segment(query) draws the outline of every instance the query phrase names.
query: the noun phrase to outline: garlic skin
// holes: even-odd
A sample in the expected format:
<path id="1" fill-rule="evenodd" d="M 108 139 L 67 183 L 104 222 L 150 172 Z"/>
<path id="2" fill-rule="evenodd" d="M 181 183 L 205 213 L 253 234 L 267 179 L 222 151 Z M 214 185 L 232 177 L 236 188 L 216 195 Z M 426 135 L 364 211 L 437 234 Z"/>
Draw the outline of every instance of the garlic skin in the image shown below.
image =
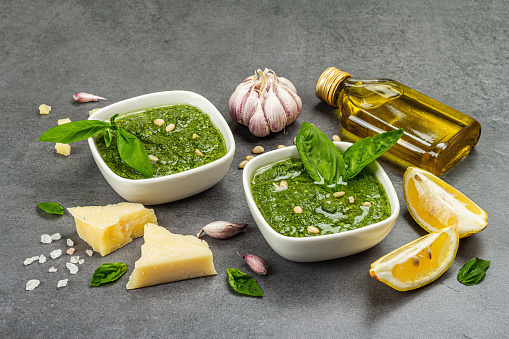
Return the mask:
<path id="1" fill-rule="evenodd" d="M 261 275 L 266 275 L 268 270 L 268 266 L 262 259 L 255 255 L 249 254 L 247 254 L 243 256 L 238 252 L 237 253 L 238 255 L 243 258 L 250 267 L 256 274 Z"/>
<path id="2" fill-rule="evenodd" d="M 225 221 L 215 221 L 202 227 L 201 231 L 197 235 L 198 239 L 204 231 L 210 236 L 216 239 L 226 239 L 231 237 L 241 232 L 245 232 L 245 229 L 248 223 L 236 223 Z"/>
<path id="3" fill-rule="evenodd" d="M 228 105 L 229 113 L 233 119 L 243 125 L 248 126 L 250 132 L 257 137 L 263 137 L 268 135 L 272 132 L 279 132 L 296 120 L 302 111 L 302 101 L 298 95 L 294 86 L 288 79 L 276 76 L 275 72 L 266 68 L 263 72 L 259 68 L 254 76 L 247 77 L 243 82 L 238 85 L 229 100 Z"/>

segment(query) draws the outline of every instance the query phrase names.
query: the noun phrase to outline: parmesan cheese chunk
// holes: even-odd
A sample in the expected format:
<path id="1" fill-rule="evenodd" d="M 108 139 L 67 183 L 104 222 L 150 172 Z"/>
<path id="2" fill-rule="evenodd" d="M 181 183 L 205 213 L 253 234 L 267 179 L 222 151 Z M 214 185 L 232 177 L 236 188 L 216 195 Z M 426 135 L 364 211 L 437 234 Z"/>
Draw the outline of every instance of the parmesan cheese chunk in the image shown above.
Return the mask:
<path id="1" fill-rule="evenodd" d="M 144 225 L 147 223 L 158 223 L 153 209 L 147 209 L 141 204 L 124 202 L 114 205 L 80 207 L 68 208 L 68 211 L 74 216 L 78 235 L 84 240 L 96 251 L 104 256 L 132 241 L 132 239 L 143 236 L 144 232 Z"/>
<path id="2" fill-rule="evenodd" d="M 45 104 L 41 104 L 39 107 L 39 110 L 40 114 L 45 115 L 49 114 L 51 110 L 51 106 L 49 106 Z"/>
<path id="3" fill-rule="evenodd" d="M 71 147 L 69 144 L 57 143 L 55 145 L 56 152 L 65 156 L 69 156 L 70 155 Z"/>
<path id="4" fill-rule="evenodd" d="M 206 242 L 195 237 L 197 236 L 174 234 L 162 227 L 150 223 L 145 226 L 144 243 L 141 247 L 141 258 L 135 263 L 135 267 L 130 277 L 126 287 L 128 289 L 134 289 L 164 283 L 206 276 L 218 274 L 214 267 L 212 254 Z"/>

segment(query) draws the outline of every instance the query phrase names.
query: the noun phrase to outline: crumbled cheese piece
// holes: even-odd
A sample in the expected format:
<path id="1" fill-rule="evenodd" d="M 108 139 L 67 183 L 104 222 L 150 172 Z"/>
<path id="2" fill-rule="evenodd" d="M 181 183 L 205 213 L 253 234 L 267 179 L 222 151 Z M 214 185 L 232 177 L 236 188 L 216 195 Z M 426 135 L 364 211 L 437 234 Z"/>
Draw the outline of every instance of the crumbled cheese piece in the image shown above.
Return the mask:
<path id="1" fill-rule="evenodd" d="M 48 272 L 52 273 L 57 272 L 57 269 L 54 267 L 50 267 L 48 271 Z"/>
<path id="2" fill-rule="evenodd" d="M 26 266 L 31 264 L 35 261 L 34 260 L 33 258 L 26 258 L 24 262 L 22 263 Z"/>
<path id="3" fill-rule="evenodd" d="M 68 279 L 61 279 L 63 280 L 59 280 L 57 284 L 57 288 L 59 288 L 67 286 Z"/>
<path id="4" fill-rule="evenodd" d="M 52 240 L 50 236 L 51 235 L 46 234 L 42 234 L 44 235 L 41 235 L 41 243 L 43 243 L 48 244 L 52 242 Z"/>
<path id="5" fill-rule="evenodd" d="M 32 279 L 34 280 L 29 280 L 26 284 L 25 290 L 26 289 L 28 291 L 33 290 L 39 286 L 40 285 L 40 281 L 36 279 Z"/>
<path id="6" fill-rule="evenodd" d="M 76 274 L 78 271 L 78 266 L 72 263 L 68 262 L 67 264 L 66 262 L 66 266 L 69 270 L 71 275 L 72 274 Z"/>
<path id="7" fill-rule="evenodd" d="M 70 155 L 71 147 L 69 144 L 57 143 L 55 145 L 56 152 L 65 156 L 69 156 Z"/>
<path id="8" fill-rule="evenodd" d="M 77 264 L 79 260 L 79 256 L 72 256 L 70 259 L 70 263 L 76 264 L 76 262 Z"/>
<path id="9" fill-rule="evenodd" d="M 69 255 L 72 255 L 75 251 L 75 249 L 71 247 L 72 248 L 70 248 L 65 252 Z"/>
<path id="10" fill-rule="evenodd" d="M 85 251 L 88 256 L 91 257 L 93 254 L 93 250 L 88 249 Z"/>
<path id="11" fill-rule="evenodd" d="M 47 258 L 42 253 L 39 257 L 39 263 L 45 263 Z"/>
<path id="12" fill-rule="evenodd" d="M 41 114 L 45 115 L 50 113 L 51 110 L 51 106 L 49 106 L 45 104 L 41 104 L 39 107 L 40 114 Z"/>
<path id="13" fill-rule="evenodd" d="M 78 263 L 80 264 L 80 265 L 84 263 L 86 261 L 83 259 L 79 259 Z"/>
<path id="14" fill-rule="evenodd" d="M 60 125 L 71 122 L 72 121 L 68 118 L 64 118 L 66 119 L 59 119 L 57 123 L 59 124 L 57 125 Z"/>
<path id="15" fill-rule="evenodd" d="M 100 110 L 102 108 L 97 108 L 89 111 L 89 115 L 91 115 L 96 112 Z"/>
<path id="16" fill-rule="evenodd" d="M 56 249 L 58 250 L 55 250 L 50 253 L 50 257 L 53 259 L 56 259 L 62 255 L 62 250 L 60 249 Z"/>
<path id="17" fill-rule="evenodd" d="M 56 233 L 52 235 L 51 234 L 51 239 L 54 240 L 60 240 L 61 238 L 61 237 L 60 233 Z"/>
<path id="18" fill-rule="evenodd" d="M 74 243 L 71 239 L 67 239 L 66 241 L 67 245 L 72 247 L 74 244 Z"/>

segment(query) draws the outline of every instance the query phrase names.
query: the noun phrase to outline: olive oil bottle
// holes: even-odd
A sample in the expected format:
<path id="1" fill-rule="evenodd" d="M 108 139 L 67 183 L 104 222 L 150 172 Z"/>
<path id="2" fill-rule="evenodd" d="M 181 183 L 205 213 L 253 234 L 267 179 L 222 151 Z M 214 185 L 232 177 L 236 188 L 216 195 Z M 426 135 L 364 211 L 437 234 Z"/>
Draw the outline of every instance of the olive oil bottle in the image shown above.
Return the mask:
<path id="1" fill-rule="evenodd" d="M 480 136 L 481 126 L 477 121 L 458 111 L 395 81 L 389 79 L 361 80 L 352 78 L 349 74 L 331 66 L 321 74 L 316 86 L 316 96 L 331 106 L 338 107 L 345 137 L 354 141 L 383 132 L 403 128 L 405 132 L 401 139 L 389 151 L 389 159 L 404 167 L 416 166 L 438 175 L 443 174 L 462 158 L 469 153 L 476 144 Z"/>

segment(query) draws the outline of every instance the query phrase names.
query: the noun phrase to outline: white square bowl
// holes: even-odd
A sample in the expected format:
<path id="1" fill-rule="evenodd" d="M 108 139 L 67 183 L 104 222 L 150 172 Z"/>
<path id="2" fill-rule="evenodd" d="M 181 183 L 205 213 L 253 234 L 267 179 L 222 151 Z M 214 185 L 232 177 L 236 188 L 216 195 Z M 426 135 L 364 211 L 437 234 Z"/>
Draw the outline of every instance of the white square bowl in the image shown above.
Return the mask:
<path id="1" fill-rule="evenodd" d="M 113 189 L 123 198 L 127 201 L 141 203 L 145 205 L 153 205 L 165 203 L 185 198 L 203 191 L 211 187 L 221 180 L 227 172 L 233 159 L 235 150 L 235 143 L 233 135 L 223 116 L 210 101 L 198 94 L 187 91 L 166 91 L 143 95 L 118 102 L 101 109 L 90 116 L 88 120 L 97 120 L 108 121 L 115 114 L 121 115 L 150 108 L 180 104 L 185 104 L 193 106 L 199 109 L 210 117 L 212 123 L 223 135 L 227 150 L 226 155 L 219 159 L 199 167 L 178 173 L 160 177 L 134 180 L 121 177 L 114 173 L 103 160 L 92 137 L 88 141 L 94 160 L 104 177 Z"/>
<path id="2" fill-rule="evenodd" d="M 251 191 L 251 182 L 256 171 L 261 167 L 289 158 L 298 159 L 299 155 L 296 146 L 291 146 L 266 153 L 256 157 L 248 162 L 243 171 L 243 185 L 248 205 L 255 221 L 265 239 L 275 252 L 289 260 L 299 262 L 314 262 L 339 258 L 358 253 L 374 246 L 384 239 L 391 230 L 399 214 L 399 201 L 395 189 L 387 175 L 379 164 L 375 160 L 368 166 L 377 177 L 386 191 L 391 207 L 391 213 L 388 219 L 357 229 L 346 231 L 340 233 L 308 237 L 292 237 L 283 235 L 275 231 L 266 221 L 254 201 Z M 342 153 L 352 144 L 345 142 L 333 142 Z"/>

